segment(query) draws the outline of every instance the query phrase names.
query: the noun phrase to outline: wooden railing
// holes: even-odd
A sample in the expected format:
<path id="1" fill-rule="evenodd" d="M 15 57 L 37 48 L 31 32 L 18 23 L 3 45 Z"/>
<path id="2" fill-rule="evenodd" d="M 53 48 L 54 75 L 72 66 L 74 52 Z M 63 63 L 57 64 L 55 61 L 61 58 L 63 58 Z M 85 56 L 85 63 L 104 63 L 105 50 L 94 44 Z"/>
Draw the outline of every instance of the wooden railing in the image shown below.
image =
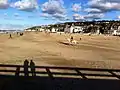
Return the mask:
<path id="1" fill-rule="evenodd" d="M 119 79 L 120 79 L 120 69 L 103 69 L 91 68 L 87 68 L 71 67 L 65 67 L 49 66 L 35 66 L 34 69 L 35 67 L 35 71 L 34 71 L 37 77 L 38 76 L 40 75 L 38 74 L 47 74 L 49 77 L 54 78 L 55 75 L 60 75 L 61 77 L 64 76 L 75 76 L 73 77 L 79 76 L 83 78 L 81 79 L 88 79 L 89 76 L 100 77 L 107 77 L 105 78 L 109 77 L 113 78 L 112 77 Z M 6 65 L 0 64 L 0 74 L 5 73 L 3 74 L 6 75 L 13 75 L 11 74 L 5 74 L 6 73 L 14 73 L 14 75 L 19 76 L 21 75 L 19 74 L 25 74 L 24 68 L 25 69 L 26 67 L 23 65 Z M 28 73 L 28 75 L 33 72 L 30 71 L 30 66 L 27 67 L 28 71 L 26 73 Z M 43 70 L 44 68 L 44 72 Z M 63 71 L 60 71 L 61 70 Z"/>

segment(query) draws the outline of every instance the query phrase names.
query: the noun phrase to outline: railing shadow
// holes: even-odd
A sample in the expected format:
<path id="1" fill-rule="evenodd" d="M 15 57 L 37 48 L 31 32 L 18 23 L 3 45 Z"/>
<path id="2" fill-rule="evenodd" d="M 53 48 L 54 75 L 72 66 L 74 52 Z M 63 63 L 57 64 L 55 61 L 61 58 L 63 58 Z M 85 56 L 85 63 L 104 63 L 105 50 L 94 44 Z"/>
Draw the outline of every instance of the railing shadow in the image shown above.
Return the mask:
<path id="1" fill-rule="evenodd" d="M 6 65 L 0 64 L 0 90 L 120 90 L 120 70 L 118 69 L 104 69 L 88 68 L 70 67 L 64 67 L 46 66 L 35 66 L 35 72 L 34 70 L 35 75 L 30 73 L 34 73 L 31 71 L 30 70 L 30 66 L 28 66 L 28 75 L 25 75 L 24 68 L 24 66 L 22 65 Z"/>

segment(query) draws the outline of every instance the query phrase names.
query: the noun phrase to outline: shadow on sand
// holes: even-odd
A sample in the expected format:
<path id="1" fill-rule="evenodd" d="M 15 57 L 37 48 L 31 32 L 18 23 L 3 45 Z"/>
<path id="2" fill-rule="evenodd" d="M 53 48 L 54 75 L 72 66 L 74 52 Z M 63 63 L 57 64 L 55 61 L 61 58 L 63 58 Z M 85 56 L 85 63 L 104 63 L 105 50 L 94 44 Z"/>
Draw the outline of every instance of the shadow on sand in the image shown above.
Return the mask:
<path id="1" fill-rule="evenodd" d="M 26 76 L 26 73 L 24 71 L 24 66 L 22 65 L 4 65 L 0 64 L 0 90 L 120 90 L 120 70 L 112 69 L 103 69 L 87 68 L 69 67 L 61 67 L 43 66 L 35 66 L 34 73 L 37 75 L 33 76 L 31 75 L 32 71 L 29 70 L 30 68 L 30 66 L 28 66 L 28 73 Z M 99 79 L 103 77 L 105 77 L 105 79 Z M 92 77 L 90 79 L 90 76 L 94 76 Z M 97 78 L 98 77 L 100 78 Z M 112 79 L 113 78 L 115 79 Z"/>
<path id="2" fill-rule="evenodd" d="M 67 42 L 63 42 L 59 41 L 58 43 L 69 46 L 69 45 L 73 46 L 75 44 L 71 44 Z"/>

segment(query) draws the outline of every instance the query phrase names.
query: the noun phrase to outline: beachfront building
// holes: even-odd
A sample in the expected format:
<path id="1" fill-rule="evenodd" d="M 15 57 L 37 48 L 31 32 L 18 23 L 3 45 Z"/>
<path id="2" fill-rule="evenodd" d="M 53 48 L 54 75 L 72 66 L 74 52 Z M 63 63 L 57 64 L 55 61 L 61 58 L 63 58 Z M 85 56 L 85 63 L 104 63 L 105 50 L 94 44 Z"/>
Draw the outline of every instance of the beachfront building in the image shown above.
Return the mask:
<path id="1" fill-rule="evenodd" d="M 100 34 L 100 31 L 99 28 L 96 32 L 96 34 Z"/>
<path id="2" fill-rule="evenodd" d="M 27 29 L 24 31 L 33 32 L 37 30 L 34 29 Z"/>
<path id="3" fill-rule="evenodd" d="M 56 28 L 53 27 L 51 30 L 52 34 L 53 33 L 57 32 Z"/>
<path id="4" fill-rule="evenodd" d="M 92 33 L 96 34 L 100 34 L 101 32 L 100 31 L 100 27 L 101 26 L 95 25 L 93 27 Z"/>
<path id="5" fill-rule="evenodd" d="M 45 29 L 45 31 L 50 32 L 50 29 Z"/>
<path id="6" fill-rule="evenodd" d="M 118 29 L 114 29 L 112 35 L 116 36 L 119 35 L 120 35 L 120 26 L 118 26 Z"/>
<path id="7" fill-rule="evenodd" d="M 39 28 L 38 31 L 43 32 L 45 30 L 43 28 Z"/>
<path id="8" fill-rule="evenodd" d="M 55 33 L 62 33 L 60 32 L 67 33 L 84 33 L 99 34 L 107 34 L 111 35 L 110 34 L 112 35 L 114 32 L 114 34 L 119 32 L 120 30 L 120 21 L 86 21 L 82 22 L 69 22 L 63 23 L 53 24 L 47 25 L 35 26 L 24 31 L 41 31 L 39 32 L 43 31 L 47 31 L 48 28 L 50 31 L 50 32 Z"/>
<path id="9" fill-rule="evenodd" d="M 65 29 L 64 30 L 65 32 L 70 33 L 79 33 L 83 32 L 83 27 L 81 26 L 76 26 L 72 24 L 70 27 L 70 25 L 66 25 Z"/>
<path id="10" fill-rule="evenodd" d="M 37 30 L 33 29 L 30 31 L 34 32 Z"/>
<path id="11" fill-rule="evenodd" d="M 32 30 L 30 29 L 26 29 L 23 31 L 28 31 L 28 32 Z"/>
<path id="12" fill-rule="evenodd" d="M 73 32 L 76 33 L 82 33 L 83 31 L 83 27 L 81 26 L 74 26 Z"/>
<path id="13" fill-rule="evenodd" d="M 67 24 L 64 29 L 65 34 L 66 33 L 70 33 L 70 26 Z"/>

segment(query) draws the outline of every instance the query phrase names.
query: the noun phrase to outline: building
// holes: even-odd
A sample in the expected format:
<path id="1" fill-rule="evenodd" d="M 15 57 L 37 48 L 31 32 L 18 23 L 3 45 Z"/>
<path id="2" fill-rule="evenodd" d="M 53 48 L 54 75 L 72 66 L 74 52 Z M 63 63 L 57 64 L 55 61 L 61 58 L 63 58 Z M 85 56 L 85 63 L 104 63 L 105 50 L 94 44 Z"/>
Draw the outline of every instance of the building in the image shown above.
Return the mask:
<path id="1" fill-rule="evenodd" d="M 24 31 L 42 31 L 40 32 L 45 31 L 47 31 L 47 29 L 51 30 L 49 31 L 55 33 L 59 32 L 72 33 L 86 33 L 97 34 L 101 34 L 99 33 L 104 34 L 112 34 L 110 35 L 115 34 L 119 32 L 120 32 L 120 21 L 108 21 L 103 20 L 101 21 L 92 21 L 76 22 L 70 22 L 55 24 L 47 25 L 35 26 L 30 28 Z"/>
<path id="2" fill-rule="evenodd" d="M 81 26 L 74 26 L 73 33 L 82 33 L 83 31 L 83 27 Z"/>
<path id="3" fill-rule="evenodd" d="M 52 33 L 58 32 L 55 30 L 57 29 L 53 27 L 51 30 Z"/>
<path id="4" fill-rule="evenodd" d="M 33 30 L 33 32 L 37 30 L 34 29 L 27 29 L 24 31 L 32 32 Z"/>
<path id="5" fill-rule="evenodd" d="M 67 24 L 64 29 L 65 34 L 66 33 L 70 33 L 70 25 Z"/>
<path id="6" fill-rule="evenodd" d="M 114 30 L 113 29 L 112 35 L 116 36 L 119 35 L 120 35 L 120 26 L 118 26 L 118 29 Z"/>
<path id="7" fill-rule="evenodd" d="M 83 32 L 83 27 L 81 26 L 76 26 L 72 24 L 70 27 L 70 25 L 66 25 L 64 32 L 71 33 L 79 33 Z"/>

